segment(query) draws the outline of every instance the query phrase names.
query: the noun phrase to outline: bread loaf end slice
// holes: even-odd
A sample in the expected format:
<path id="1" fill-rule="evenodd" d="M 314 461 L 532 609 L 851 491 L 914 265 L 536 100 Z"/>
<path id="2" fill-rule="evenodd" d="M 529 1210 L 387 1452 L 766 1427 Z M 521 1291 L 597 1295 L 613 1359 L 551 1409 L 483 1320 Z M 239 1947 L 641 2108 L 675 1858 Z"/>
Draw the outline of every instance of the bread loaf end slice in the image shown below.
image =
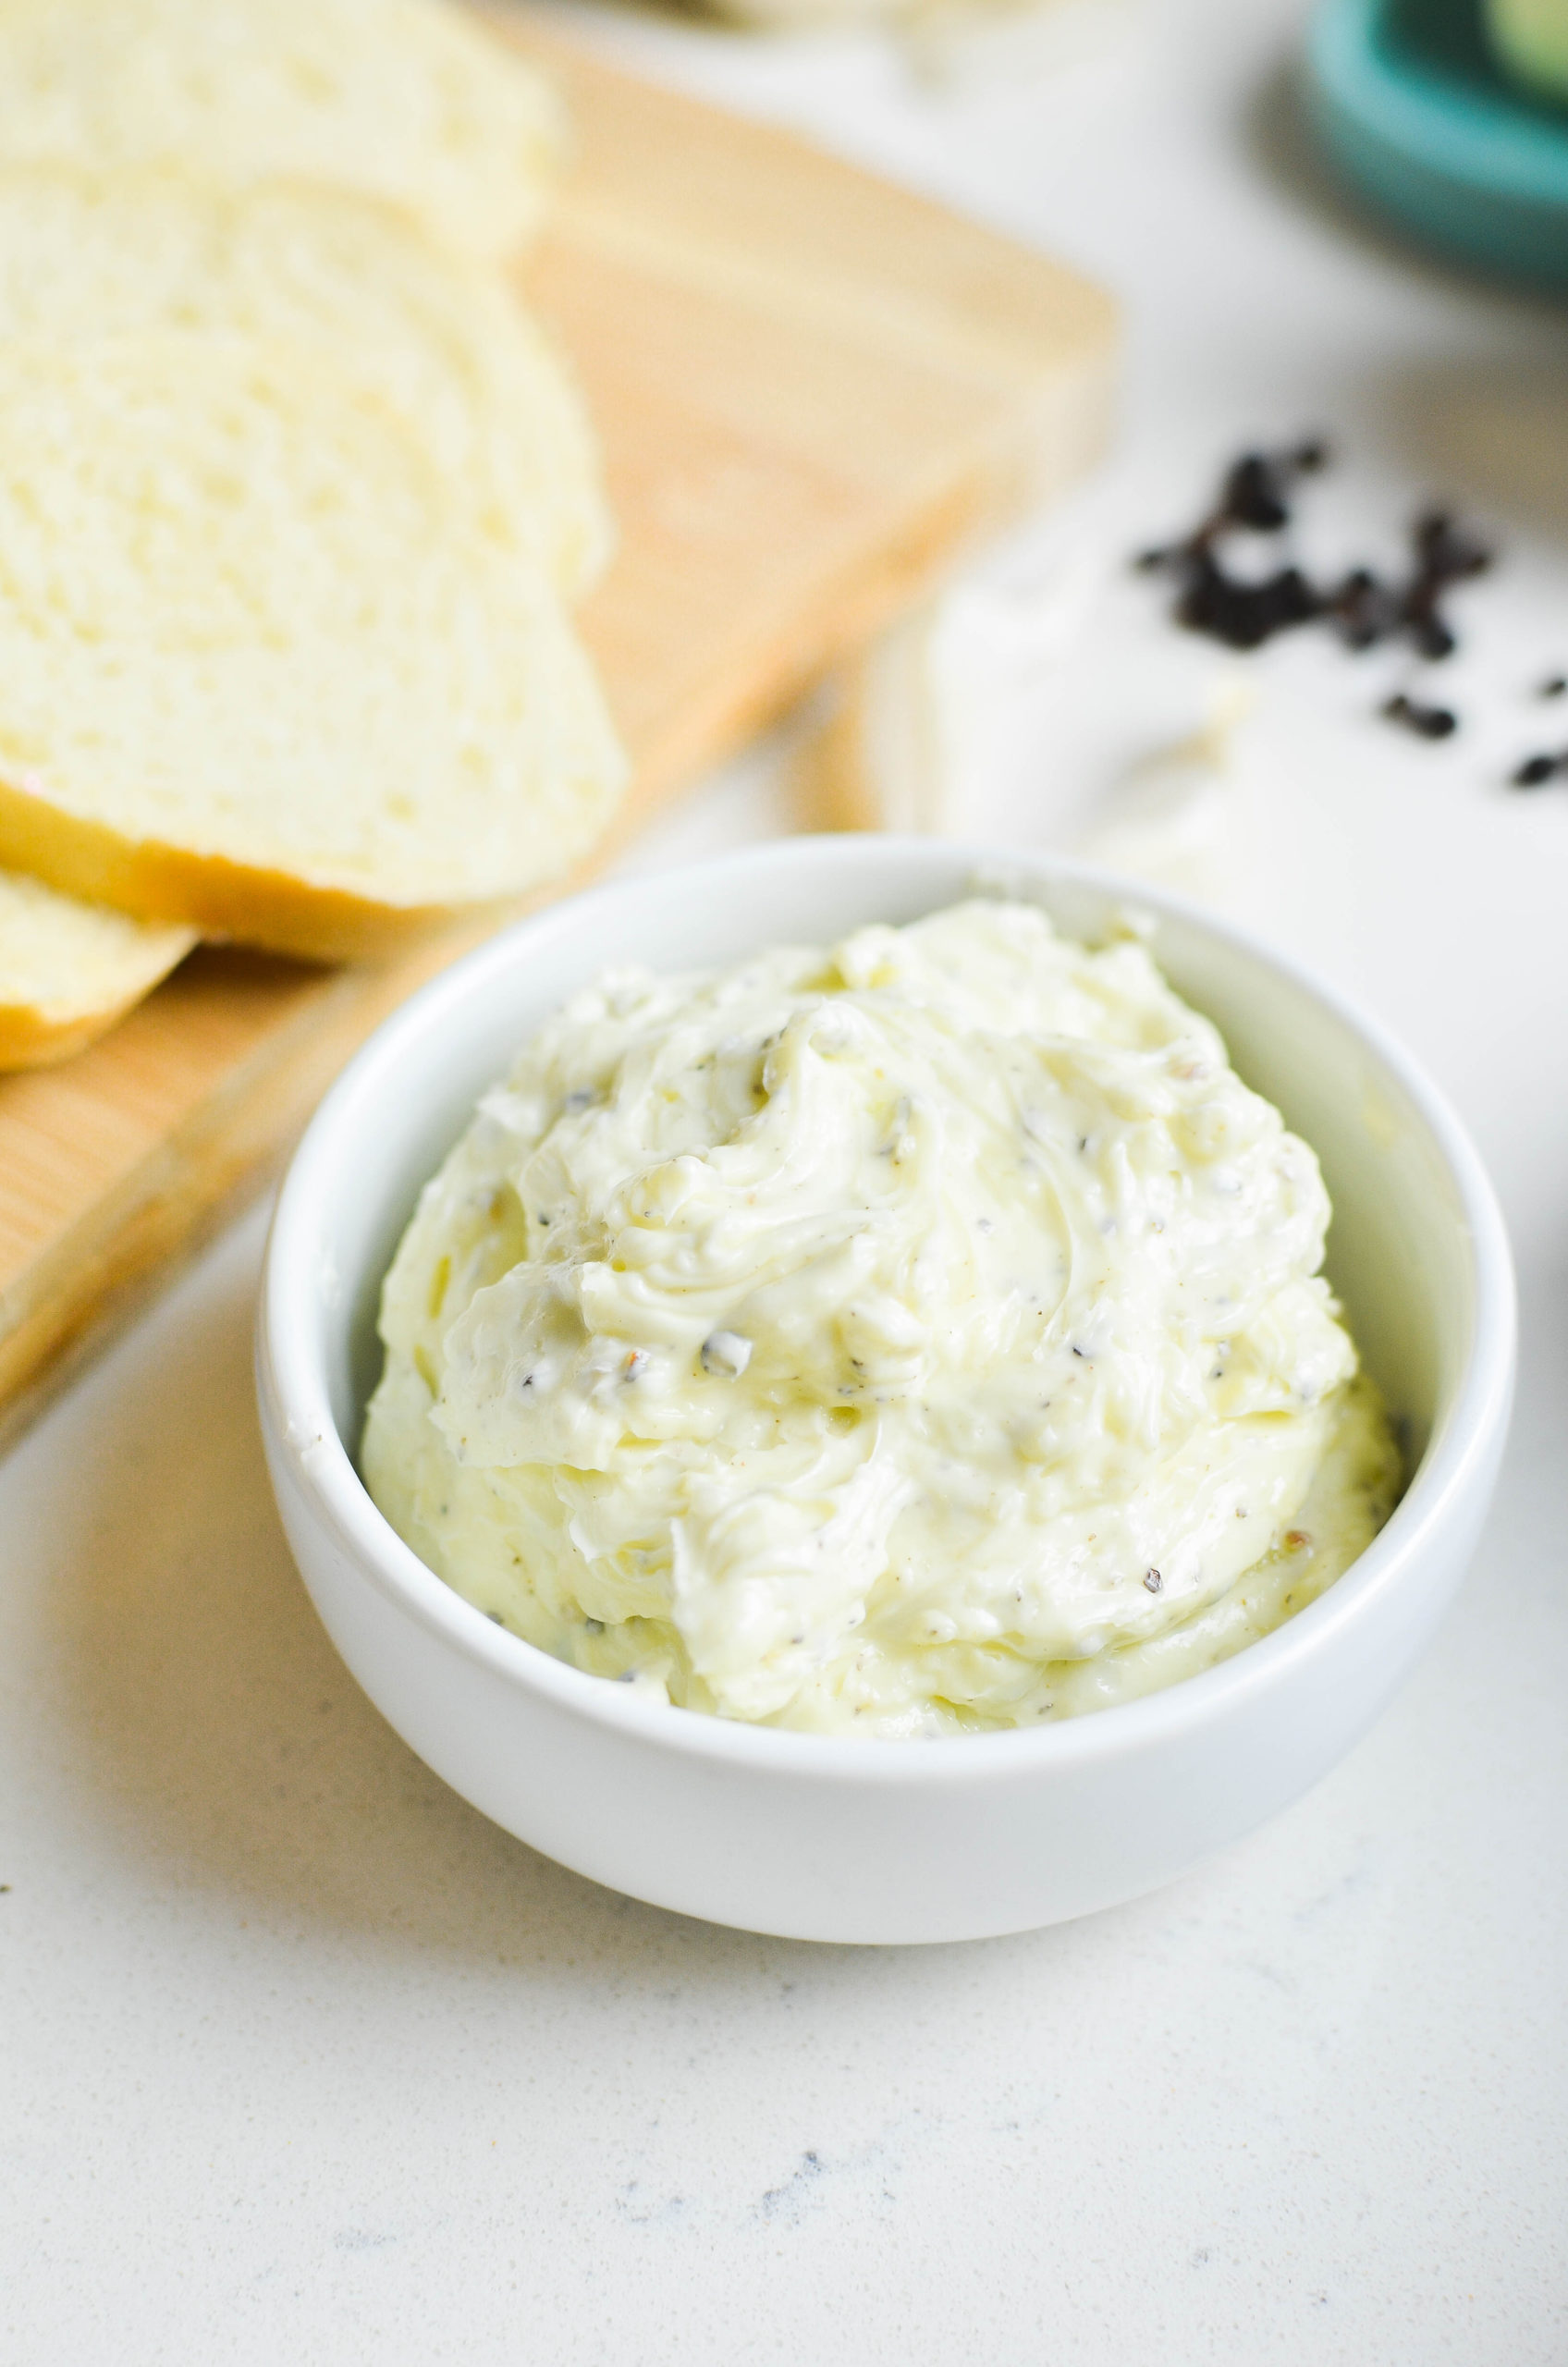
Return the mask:
<path id="1" fill-rule="evenodd" d="M 142 999 L 176 966 L 196 941 L 193 931 L 179 926 L 145 926 L 118 913 L 62 896 L 31 877 L 0 870 L 0 1070 L 11 1071 L 52 1064 L 87 1047 Z"/>

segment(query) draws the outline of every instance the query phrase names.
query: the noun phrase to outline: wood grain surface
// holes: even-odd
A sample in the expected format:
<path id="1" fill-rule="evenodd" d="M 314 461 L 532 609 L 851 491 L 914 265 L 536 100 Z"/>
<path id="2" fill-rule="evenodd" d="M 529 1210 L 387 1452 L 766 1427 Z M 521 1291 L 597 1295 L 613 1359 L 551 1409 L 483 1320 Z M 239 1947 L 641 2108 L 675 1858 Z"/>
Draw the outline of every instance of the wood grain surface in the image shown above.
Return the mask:
<path id="1" fill-rule="evenodd" d="M 524 291 L 567 347 L 604 444 L 620 550 L 582 619 L 634 765 L 634 786 L 611 846 L 909 604 L 967 540 L 1070 478 L 1094 457 L 1107 423 L 1115 324 L 1104 295 L 1047 260 L 773 131 L 633 80 L 513 19 L 493 29 L 545 63 L 570 100 L 579 150 L 549 235 L 519 274 Z M 202 1239 L 275 1165 L 336 1069 L 388 1009 L 503 917 L 493 913 L 385 966 L 330 971 L 227 949 L 204 948 L 104 1040 L 58 1069 L 0 1079 L 0 1429 L 16 1427 L 131 1307 L 167 1260 Z"/>

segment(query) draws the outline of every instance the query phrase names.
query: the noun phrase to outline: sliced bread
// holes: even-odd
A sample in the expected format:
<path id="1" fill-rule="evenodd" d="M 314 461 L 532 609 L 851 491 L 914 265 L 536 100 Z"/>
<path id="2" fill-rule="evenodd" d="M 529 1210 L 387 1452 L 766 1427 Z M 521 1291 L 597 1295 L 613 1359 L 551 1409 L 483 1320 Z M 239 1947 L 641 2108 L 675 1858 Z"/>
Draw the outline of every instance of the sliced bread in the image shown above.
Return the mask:
<path id="1" fill-rule="evenodd" d="M 62 1060 L 91 1043 L 165 977 L 196 941 L 192 931 L 177 926 L 144 926 L 111 910 L 59 895 L 31 877 L 0 870 L 0 1070 L 25 1069 Z"/>
<path id="2" fill-rule="evenodd" d="M 542 568 L 485 537 L 397 411 L 315 348 L 260 338 L 164 332 L 80 346 L 0 345 L 0 863 L 130 914 L 308 954 L 342 958 L 381 949 L 447 912 L 519 894 L 566 869 L 601 835 L 623 784 L 624 763 L 589 665 Z"/>
<path id="3" fill-rule="evenodd" d="M 495 274 L 454 256 L 404 211 L 325 184 L 272 183 L 227 192 L 177 170 L 134 169 L 92 175 L 68 166 L 0 166 L 0 337 L 72 342 L 164 328 L 235 332 L 326 343 L 405 414 L 441 465 L 467 488 L 487 530 L 542 555 L 563 591 L 576 596 L 602 568 L 611 539 L 592 436 L 582 405 L 557 357 Z"/>
<path id="4" fill-rule="evenodd" d="M 11 161 L 58 160 L 94 167 L 173 161 L 205 178 L 231 182 L 280 174 L 303 174 L 365 189 L 421 212 L 448 242 L 491 257 L 507 255 L 535 228 L 564 141 L 564 115 L 551 88 L 459 8 L 436 0 L 0 0 L 0 156 Z"/>

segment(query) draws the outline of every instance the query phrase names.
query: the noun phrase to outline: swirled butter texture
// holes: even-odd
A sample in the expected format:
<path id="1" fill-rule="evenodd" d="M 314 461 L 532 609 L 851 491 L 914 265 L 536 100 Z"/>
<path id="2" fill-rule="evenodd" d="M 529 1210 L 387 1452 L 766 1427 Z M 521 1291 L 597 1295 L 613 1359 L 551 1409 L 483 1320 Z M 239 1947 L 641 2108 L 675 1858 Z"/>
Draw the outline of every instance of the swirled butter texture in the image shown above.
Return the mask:
<path id="1" fill-rule="evenodd" d="M 1232 1072 L 1217 1030 L 1179 1000 L 1134 938 L 1087 950 L 1024 903 L 974 900 L 904 927 L 865 926 L 831 950 L 780 948 L 720 975 L 606 974 L 540 1028 L 423 1194 L 384 1287 L 385 1373 L 369 1411 L 362 1466 L 375 1501 L 428 1566 L 506 1626 L 577 1666 L 730 1718 L 882 1736 L 938 1735 L 1067 1716 L 1146 1693 L 1223 1659 L 1317 1596 L 1368 1542 L 1394 1501 L 1399 1464 L 1388 1423 L 1319 1270 L 1330 1209 L 1314 1155 Z"/>

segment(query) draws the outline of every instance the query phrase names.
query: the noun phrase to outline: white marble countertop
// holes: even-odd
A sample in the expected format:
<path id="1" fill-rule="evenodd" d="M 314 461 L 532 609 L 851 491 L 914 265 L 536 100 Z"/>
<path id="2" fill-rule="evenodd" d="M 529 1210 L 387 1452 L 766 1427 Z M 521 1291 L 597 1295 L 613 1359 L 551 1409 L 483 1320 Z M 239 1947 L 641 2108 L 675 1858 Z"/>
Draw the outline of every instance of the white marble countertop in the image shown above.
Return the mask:
<path id="1" fill-rule="evenodd" d="M 1303 642 L 1268 654 L 1238 766 L 1233 826 L 1253 918 L 1359 995 L 1414 1043 L 1470 1119 L 1501 1191 L 1520 1260 L 1525 1320 L 1521 1411 L 1496 1515 L 1465 1596 L 1415 1680 L 1338 1773 L 1269 1830 L 1167 1893 L 1077 1926 L 983 1945 L 900 1953 L 814 1949 L 689 1924 L 591 1887 L 492 1830 L 410 1758 L 350 1685 L 308 1609 L 273 1515 L 252 1418 L 248 1343 L 262 1217 L 235 1228 L 0 1467 L 0 2355 L 25 2367 L 356 2361 L 863 2367 L 976 2357 L 1011 2367 L 1121 2367 L 1156 2360 L 1243 2367 L 1554 2367 L 1568 2357 L 1565 1814 L 1568 1777 L 1568 787 L 1521 799 L 1497 786 L 1508 758 L 1552 738 L 1526 691 L 1568 651 L 1568 320 L 1465 287 L 1359 230 L 1315 178 L 1280 90 L 1300 9 L 1271 0 L 1071 0 L 1084 54 L 1064 64 L 1020 36 L 935 84 L 878 39 L 752 44 L 671 19 L 570 11 L 589 37 L 643 68 L 782 119 L 1080 262 L 1125 296 L 1132 327 L 1125 413 L 1113 463 L 1060 529 L 1106 558 L 1194 514 L 1218 460 L 1246 437 L 1326 428 L 1347 458 L 1321 497 L 1321 533 L 1353 558 L 1383 545 L 1423 491 L 1452 492 L 1503 533 L 1505 566 L 1466 603 L 1474 627 L 1453 683 L 1471 727 L 1436 751 L 1368 718 L 1391 669 Z M 1102 594 L 1044 754 L 992 825 L 1043 838 L 1062 827 L 1060 774 L 1099 791 L 1129 751 L 1119 691 L 1171 662 L 1149 587 L 1115 577 Z M 663 863 L 789 823 L 784 748 L 737 765 L 633 858 Z"/>

